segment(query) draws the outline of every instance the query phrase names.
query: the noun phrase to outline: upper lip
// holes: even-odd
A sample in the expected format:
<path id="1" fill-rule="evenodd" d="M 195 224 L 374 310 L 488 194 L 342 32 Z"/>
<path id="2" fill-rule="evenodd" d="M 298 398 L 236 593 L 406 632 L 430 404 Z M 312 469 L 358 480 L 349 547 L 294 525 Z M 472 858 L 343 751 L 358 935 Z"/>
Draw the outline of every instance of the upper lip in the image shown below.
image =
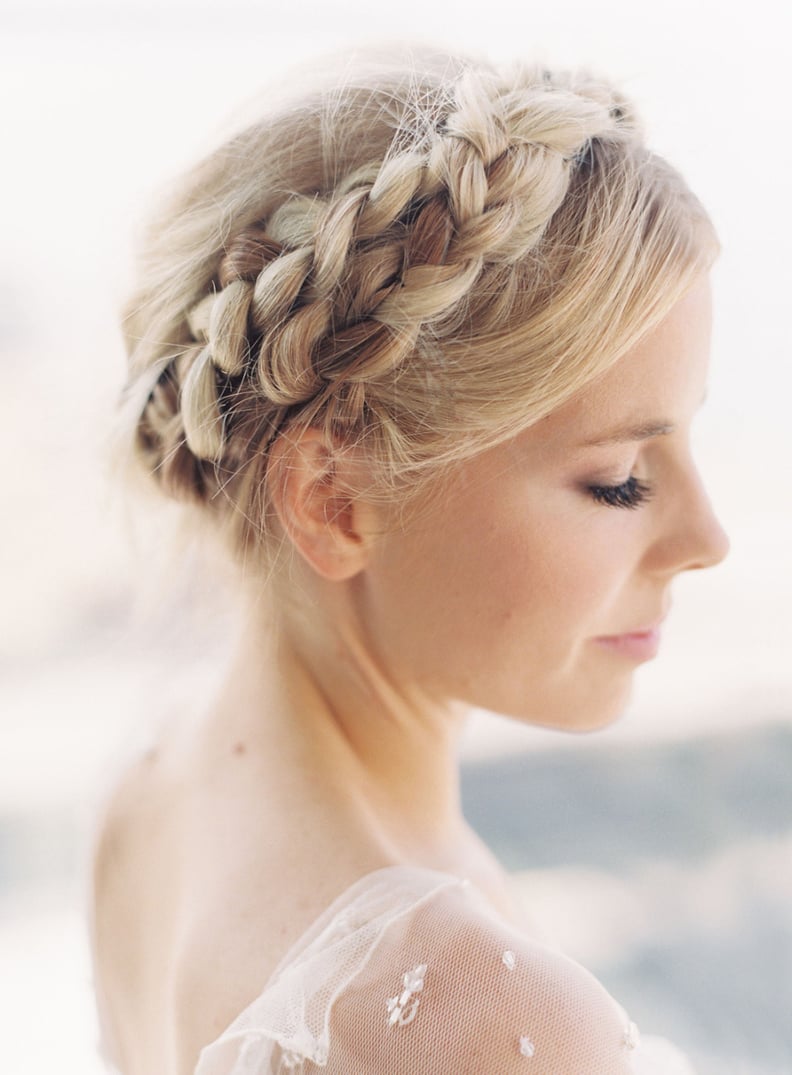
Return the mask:
<path id="1" fill-rule="evenodd" d="M 624 637 L 650 635 L 658 630 L 666 617 L 667 612 L 651 622 L 646 626 L 630 629 L 629 630 L 600 636 L 598 637 L 611 639 Z"/>

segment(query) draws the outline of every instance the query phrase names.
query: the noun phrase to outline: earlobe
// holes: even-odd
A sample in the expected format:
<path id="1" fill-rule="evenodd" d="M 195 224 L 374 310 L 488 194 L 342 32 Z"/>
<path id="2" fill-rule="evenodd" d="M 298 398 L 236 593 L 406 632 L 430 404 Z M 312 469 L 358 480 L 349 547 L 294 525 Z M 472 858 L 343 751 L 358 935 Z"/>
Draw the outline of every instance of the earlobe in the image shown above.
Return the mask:
<path id="1" fill-rule="evenodd" d="M 356 495 L 356 485 L 352 478 L 352 462 L 343 450 L 331 444 L 320 430 L 309 429 L 297 432 L 286 431 L 273 445 L 268 470 L 270 500 L 283 530 L 306 563 L 320 576 L 331 581 L 343 581 L 359 573 L 366 566 L 371 536 L 363 524 L 367 511 Z"/>

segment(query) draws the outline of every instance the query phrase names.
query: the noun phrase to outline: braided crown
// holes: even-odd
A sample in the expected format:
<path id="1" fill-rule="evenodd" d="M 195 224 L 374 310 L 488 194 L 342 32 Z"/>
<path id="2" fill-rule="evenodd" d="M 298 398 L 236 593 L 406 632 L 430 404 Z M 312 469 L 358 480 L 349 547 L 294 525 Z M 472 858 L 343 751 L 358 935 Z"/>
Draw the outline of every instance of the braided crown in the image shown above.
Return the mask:
<path id="1" fill-rule="evenodd" d="M 178 358 L 180 407 L 186 444 L 196 459 L 221 460 L 235 415 L 227 400 L 237 398 L 240 384 L 271 408 L 273 428 L 278 416 L 308 408 L 313 416 L 334 405 L 352 426 L 362 419 L 372 385 L 397 376 L 425 337 L 437 341 L 457 329 L 474 286 L 488 266 L 505 266 L 525 258 L 537 245 L 567 193 L 572 169 L 583 167 L 593 139 L 617 139 L 633 125 L 624 103 L 595 84 L 563 82 L 534 71 L 508 80 L 470 68 L 450 88 L 441 104 L 406 131 L 403 123 L 386 158 L 358 168 L 328 190 L 289 196 L 268 216 L 230 236 L 211 288 L 186 314 L 190 341 Z"/>

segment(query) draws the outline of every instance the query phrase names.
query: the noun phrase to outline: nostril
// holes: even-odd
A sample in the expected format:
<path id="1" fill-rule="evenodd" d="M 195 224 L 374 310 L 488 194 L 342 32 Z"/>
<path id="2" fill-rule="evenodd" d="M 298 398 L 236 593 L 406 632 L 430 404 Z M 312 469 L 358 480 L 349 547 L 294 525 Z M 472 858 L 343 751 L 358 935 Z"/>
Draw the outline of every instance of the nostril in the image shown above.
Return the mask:
<path id="1" fill-rule="evenodd" d="M 727 533 L 708 505 L 708 512 L 709 516 L 707 529 L 702 536 L 702 552 L 698 562 L 690 565 L 695 568 L 707 568 L 716 566 L 724 560 L 730 551 L 731 543 Z"/>

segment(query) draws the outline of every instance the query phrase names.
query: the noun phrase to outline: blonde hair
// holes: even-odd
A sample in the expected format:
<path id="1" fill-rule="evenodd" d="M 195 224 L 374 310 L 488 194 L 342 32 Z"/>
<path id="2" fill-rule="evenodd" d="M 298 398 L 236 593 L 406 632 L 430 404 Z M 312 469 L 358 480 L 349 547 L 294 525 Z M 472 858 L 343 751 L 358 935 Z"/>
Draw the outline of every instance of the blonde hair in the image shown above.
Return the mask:
<path id="1" fill-rule="evenodd" d="M 613 363 L 666 314 L 715 256 L 717 243 L 706 215 L 677 172 L 645 147 L 629 103 L 608 84 L 581 73 L 552 73 L 532 66 L 505 72 L 468 59 L 422 52 L 345 62 L 339 73 L 242 131 L 183 178 L 148 233 L 139 288 L 125 311 L 124 328 L 130 361 L 125 420 L 139 461 L 166 493 L 204 507 L 228 529 L 235 551 L 243 558 L 266 551 L 269 537 L 267 471 L 270 445 L 286 428 L 323 426 L 331 443 L 364 445 L 383 495 L 404 499 L 444 469 L 516 434 L 558 407 Z"/>

